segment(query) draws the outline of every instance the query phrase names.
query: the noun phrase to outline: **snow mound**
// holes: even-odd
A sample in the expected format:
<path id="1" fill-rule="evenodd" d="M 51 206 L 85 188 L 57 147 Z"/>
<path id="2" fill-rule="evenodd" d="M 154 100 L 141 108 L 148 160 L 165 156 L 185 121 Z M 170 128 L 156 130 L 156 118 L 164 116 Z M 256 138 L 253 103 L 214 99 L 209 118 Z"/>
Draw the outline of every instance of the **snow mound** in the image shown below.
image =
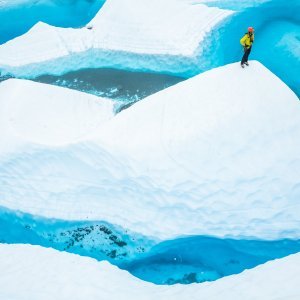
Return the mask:
<path id="1" fill-rule="evenodd" d="M 202 173 L 203 166 L 209 163 L 209 168 L 211 172 L 203 174 L 207 179 L 210 173 L 214 179 L 219 172 L 219 163 L 230 158 L 226 164 L 234 170 L 241 169 L 243 173 L 257 169 L 264 168 L 267 163 L 271 165 L 277 161 L 273 156 L 280 155 L 287 160 L 294 155 L 289 156 L 286 151 L 294 151 L 295 156 L 297 152 L 299 143 L 289 139 L 299 128 L 300 123 L 298 118 L 300 109 L 298 98 L 282 81 L 257 61 L 251 61 L 250 66 L 245 70 L 241 68 L 239 63 L 231 64 L 208 71 L 144 99 L 133 106 L 117 115 L 106 127 L 101 136 L 102 142 L 129 155 L 141 160 L 158 155 L 171 156 L 175 159 L 185 160 L 184 165 L 191 171 L 198 175 Z M 256 164 L 251 166 L 244 160 L 245 167 L 236 165 L 239 158 L 244 158 L 248 155 Z M 278 144 L 285 144 L 284 151 Z M 274 149 L 266 154 L 268 147 Z M 130 143 L 127 143 L 128 135 L 130 135 Z M 154 151 L 143 151 L 148 148 Z"/>
<path id="2" fill-rule="evenodd" d="M 0 124 L 1 144 L 6 144 L 12 140 L 35 143 L 52 146 L 67 144 L 85 139 L 91 132 L 96 131 L 106 122 L 113 117 L 113 102 L 107 99 L 97 97 L 63 88 L 47 85 L 25 80 L 11 79 L 0 83 L 0 104 L 1 108 L 0 115 Z"/>
<path id="3" fill-rule="evenodd" d="M 186 285 L 162 286 L 157 286 L 132 277 L 129 273 L 120 270 L 106 262 L 98 262 L 92 259 L 50 249 L 27 245 L 10 245 L 0 244 L 0 269 L 5 271 L 0 276 L 0 298 L 19 300 L 25 299 L 38 300 L 56 299 L 60 300 L 67 299 L 101 299 L 105 300 L 124 299 L 138 300 L 167 299 L 179 300 L 204 298 L 212 300 L 223 299 L 263 300 L 284 299 L 295 300 L 300 298 L 299 280 L 300 272 L 299 266 L 300 262 L 300 254 L 291 255 L 285 258 L 267 263 L 251 270 L 210 283 Z"/>
<path id="4" fill-rule="evenodd" d="M 286 85 L 258 62 L 252 61 L 248 69 L 241 69 L 238 63 L 214 69 L 151 96 L 118 114 L 90 137 L 91 142 L 79 143 L 58 150 L 46 147 L 25 153 L 16 153 L 1 162 L 0 174 L 2 178 L 0 205 L 6 207 L 44 216 L 65 219 L 89 219 L 106 221 L 145 235 L 165 239 L 187 234 L 243 237 L 247 236 L 263 239 L 300 238 L 299 196 L 300 140 L 300 105 L 297 97 Z"/>
<path id="5" fill-rule="evenodd" d="M 26 34 L 7 43 L 0 47 L 0 69 L 5 72 L 9 72 L 15 75 L 30 77 L 46 73 L 57 74 L 86 67 L 118 67 L 133 69 L 159 71 L 180 72 L 180 69 L 194 67 L 197 63 L 195 59 L 199 46 L 203 42 L 205 37 L 216 24 L 232 13 L 231 11 L 193 3 L 189 1 L 173 0 L 131 0 L 125 1 L 111 0 L 106 2 L 102 8 L 91 22 L 84 28 L 78 29 L 54 27 L 41 22 L 36 25 Z"/>

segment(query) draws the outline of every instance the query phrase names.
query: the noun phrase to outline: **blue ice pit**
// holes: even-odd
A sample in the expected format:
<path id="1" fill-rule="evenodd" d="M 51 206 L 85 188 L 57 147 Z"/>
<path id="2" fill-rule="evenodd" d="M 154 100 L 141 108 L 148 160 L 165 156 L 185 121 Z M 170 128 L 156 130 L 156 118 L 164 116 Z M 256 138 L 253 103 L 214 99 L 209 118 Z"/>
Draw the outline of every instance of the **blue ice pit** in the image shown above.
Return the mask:
<path id="1" fill-rule="evenodd" d="M 21 243 L 39 245 L 95 258 L 100 261 L 106 260 L 119 267 L 128 271 L 138 278 L 157 284 L 173 284 L 177 283 L 186 284 L 196 282 L 213 281 L 228 275 L 236 274 L 271 260 L 284 257 L 300 251 L 300 240 L 287 239 L 272 241 L 268 241 L 249 239 L 219 238 L 203 236 L 197 236 L 185 237 L 161 242 L 124 229 L 118 226 L 99 221 L 67 221 L 43 218 L 1 208 L 0 214 L 0 243 Z"/>

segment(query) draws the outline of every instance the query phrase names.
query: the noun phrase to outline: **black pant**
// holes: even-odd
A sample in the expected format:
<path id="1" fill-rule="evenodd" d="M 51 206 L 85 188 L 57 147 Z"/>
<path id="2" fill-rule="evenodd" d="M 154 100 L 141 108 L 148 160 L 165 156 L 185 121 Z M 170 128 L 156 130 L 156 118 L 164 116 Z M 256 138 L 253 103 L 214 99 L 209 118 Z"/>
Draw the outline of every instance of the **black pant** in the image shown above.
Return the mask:
<path id="1" fill-rule="evenodd" d="M 241 64 L 245 64 L 243 63 L 248 62 L 248 58 L 250 54 L 252 46 L 249 47 L 249 48 L 244 51 L 244 54 L 242 58 Z"/>

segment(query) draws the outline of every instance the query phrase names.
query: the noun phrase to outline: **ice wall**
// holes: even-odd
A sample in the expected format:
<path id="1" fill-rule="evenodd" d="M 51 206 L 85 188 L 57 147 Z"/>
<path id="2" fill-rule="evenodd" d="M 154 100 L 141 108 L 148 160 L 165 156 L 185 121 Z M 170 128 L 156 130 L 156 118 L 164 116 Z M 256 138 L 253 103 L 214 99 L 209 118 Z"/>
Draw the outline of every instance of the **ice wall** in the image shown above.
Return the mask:
<path id="1" fill-rule="evenodd" d="M 24 0 L 2 0 L 0 3 L 0 17 L 1 21 L 0 32 L 0 44 L 1 44 L 26 32 L 33 26 L 40 21 L 56 26 L 63 27 L 79 27 L 84 25 L 92 19 L 106 0 L 44 0 L 40 1 Z"/>
<path id="2" fill-rule="evenodd" d="M 289 1 L 281 0 L 271 0 L 267 1 L 256 2 L 256 5 L 247 6 L 240 8 L 240 1 L 229 1 L 230 5 L 230 9 L 236 10 L 237 13 L 225 20 L 220 26 L 213 30 L 209 46 L 204 52 L 200 60 L 205 69 L 222 65 L 240 60 L 242 56 L 242 49 L 239 43 L 240 39 L 247 30 L 248 26 L 253 26 L 255 29 L 255 40 L 250 58 L 259 60 L 286 83 L 300 96 L 300 88 L 298 72 L 300 68 L 300 40 L 299 36 L 300 28 L 300 14 L 295 12 L 300 11 L 300 0 L 294 0 Z M 214 5 L 229 3 L 220 1 L 212 1 Z M 209 65 L 205 66 L 205 60 L 209 61 Z"/>

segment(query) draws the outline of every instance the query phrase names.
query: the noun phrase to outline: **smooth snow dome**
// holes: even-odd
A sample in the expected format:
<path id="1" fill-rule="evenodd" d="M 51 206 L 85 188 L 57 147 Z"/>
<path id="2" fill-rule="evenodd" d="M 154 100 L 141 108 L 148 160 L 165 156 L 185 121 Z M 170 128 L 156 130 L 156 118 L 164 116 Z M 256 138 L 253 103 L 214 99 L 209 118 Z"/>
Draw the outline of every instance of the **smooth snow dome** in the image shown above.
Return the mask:
<path id="1" fill-rule="evenodd" d="M 18 76 L 33 77 L 44 74 L 60 74 L 72 70 L 93 67 L 110 67 L 135 70 L 161 71 L 184 74 L 197 67 L 198 62 L 195 58 L 196 52 L 201 51 L 201 44 L 214 26 L 233 12 L 206 6 L 202 4 L 194 5 L 191 1 L 173 0 L 131 0 L 125 1 L 109 0 L 103 6 L 96 16 L 86 27 L 81 29 L 58 28 L 40 22 L 33 27 L 28 33 L 5 44 L 0 47 L 0 68 L 4 72 L 11 73 Z"/>
<path id="2" fill-rule="evenodd" d="M 28 155 L 21 153 L 2 160 L 0 174 L 3 177 L 0 204 L 5 207 L 43 216 L 65 219 L 83 219 L 102 220 L 145 235 L 162 239 L 194 234 L 222 236 L 248 236 L 262 239 L 299 238 L 299 211 L 300 107 L 297 97 L 285 84 L 258 62 L 251 61 L 251 67 L 244 71 L 237 63 L 212 70 L 153 95 L 122 112 L 101 127 L 90 139 L 90 143 L 81 143 L 57 150 L 50 148 L 37 148 Z M 113 201 L 113 205 L 108 205 L 108 201 Z"/>
<path id="3" fill-rule="evenodd" d="M 273 261 L 244 272 L 237 276 L 232 276 L 210 283 L 188 285 L 161 286 L 144 282 L 117 268 L 105 262 L 100 263 L 92 259 L 44 248 L 27 245 L 10 245 L 0 244 L 0 269 L 5 271 L 0 276 L 0 298 L 5 299 L 58 300 L 80 299 L 99 300 L 97 299 L 110 300 L 128 299 L 133 300 L 152 300 L 156 299 L 165 300 L 188 300 L 192 299 L 229 300 L 235 299 L 252 300 L 276 300 L 280 299 L 291 300 L 298 300 L 300 296 L 299 289 L 299 281 L 300 271 L 299 267 L 300 259 L 299 253 L 282 259 Z"/>
<path id="4" fill-rule="evenodd" d="M 1 21 L 0 34 L 0 44 L 1 44 L 26 32 L 34 25 L 38 22 L 42 21 L 54 26 L 65 27 L 79 27 L 84 25 L 92 19 L 103 4 L 105 0 L 40 0 L 36 1 L 28 0 L 0 0 L 0 17 Z"/>
<path id="5" fill-rule="evenodd" d="M 84 139 L 92 132 L 97 130 L 107 121 L 113 117 L 113 103 L 109 100 L 66 89 L 25 80 L 10 79 L 0 84 L 0 103 L 1 107 L 0 114 L 0 121 L 1 145 L 6 145 L 11 140 L 22 140 L 25 142 L 29 142 L 47 145 L 58 145 L 67 144 Z"/>

